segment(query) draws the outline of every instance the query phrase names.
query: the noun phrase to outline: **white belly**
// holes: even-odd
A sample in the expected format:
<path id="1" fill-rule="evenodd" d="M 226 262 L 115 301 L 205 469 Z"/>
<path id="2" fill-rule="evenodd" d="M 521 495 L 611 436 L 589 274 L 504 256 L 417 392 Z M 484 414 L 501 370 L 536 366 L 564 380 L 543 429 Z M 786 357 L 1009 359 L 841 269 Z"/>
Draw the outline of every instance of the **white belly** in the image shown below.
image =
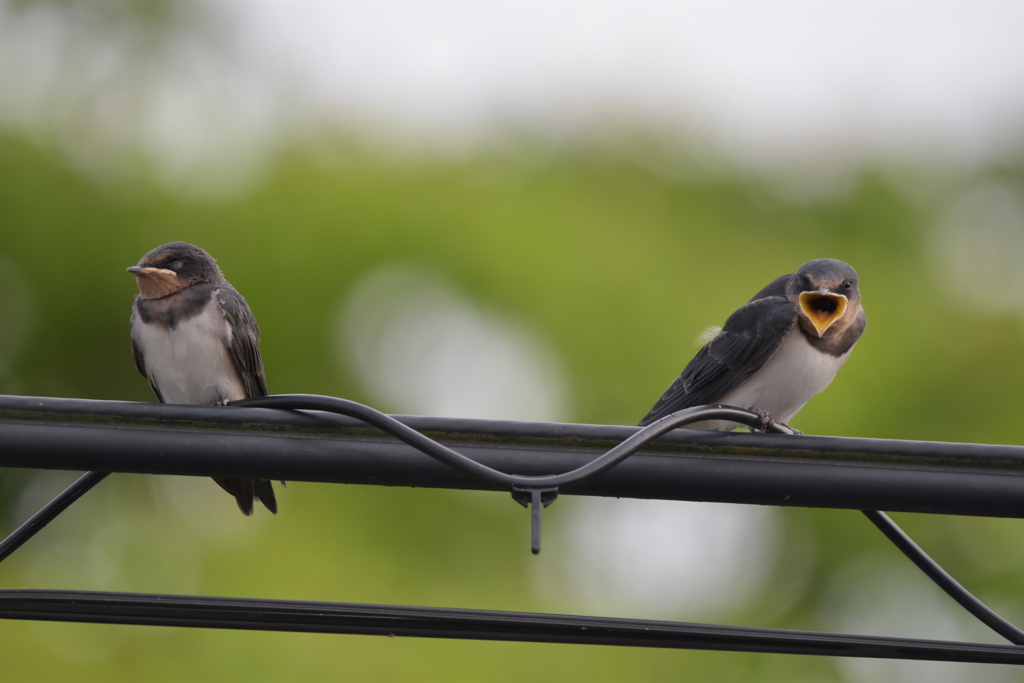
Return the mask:
<path id="1" fill-rule="evenodd" d="M 743 408 L 755 407 L 767 411 L 775 421 L 788 423 L 812 397 L 826 388 L 832 381 L 849 356 L 851 350 L 839 357 L 817 351 L 798 329 L 793 329 L 774 354 L 763 367 L 721 398 L 717 403 Z M 728 431 L 740 426 L 736 423 L 724 421 L 710 421 L 694 424 L 691 428 Z"/>
<path id="2" fill-rule="evenodd" d="M 200 314 L 184 321 L 171 330 L 154 325 L 147 325 L 137 318 L 133 322 L 132 334 L 143 353 L 147 374 L 158 388 L 165 403 L 212 405 L 246 397 L 245 390 L 227 350 L 231 337 L 230 328 L 218 306 L 212 301 Z"/>

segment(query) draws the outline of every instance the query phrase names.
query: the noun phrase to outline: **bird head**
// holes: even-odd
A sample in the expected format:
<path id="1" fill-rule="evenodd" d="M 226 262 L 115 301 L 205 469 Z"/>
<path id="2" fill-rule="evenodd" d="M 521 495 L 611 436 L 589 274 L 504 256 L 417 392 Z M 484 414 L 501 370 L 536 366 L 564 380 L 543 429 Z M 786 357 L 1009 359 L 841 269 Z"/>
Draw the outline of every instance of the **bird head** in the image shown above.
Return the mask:
<path id="1" fill-rule="evenodd" d="M 223 279 L 214 259 L 202 249 L 186 242 L 173 242 L 156 248 L 144 256 L 136 266 L 128 267 L 127 271 L 136 275 L 141 298 L 147 299 L 157 299 L 172 295 L 192 285 L 202 282 L 217 282 Z"/>
<path id="2" fill-rule="evenodd" d="M 841 333 L 855 317 L 860 306 L 860 292 L 856 271 L 846 263 L 835 259 L 817 259 L 804 264 L 794 275 L 787 290 L 787 296 L 797 307 L 801 326 L 809 333 L 821 338 L 827 333 L 831 335 Z"/>

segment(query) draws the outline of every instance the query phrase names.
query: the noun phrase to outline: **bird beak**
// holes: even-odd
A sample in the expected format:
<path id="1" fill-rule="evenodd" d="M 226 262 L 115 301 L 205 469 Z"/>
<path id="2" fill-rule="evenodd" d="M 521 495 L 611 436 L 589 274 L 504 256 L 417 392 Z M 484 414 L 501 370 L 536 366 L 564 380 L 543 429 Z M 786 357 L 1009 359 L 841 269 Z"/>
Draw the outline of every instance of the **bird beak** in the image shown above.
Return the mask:
<path id="1" fill-rule="evenodd" d="M 820 338 L 845 313 L 848 303 L 847 297 L 822 289 L 816 291 L 802 292 L 799 297 L 799 306 L 801 311 L 812 324 Z"/>
<path id="2" fill-rule="evenodd" d="M 133 266 L 126 269 L 129 272 L 139 277 L 149 275 L 161 274 L 173 277 L 177 277 L 177 274 L 173 271 L 166 269 L 162 269 L 150 267 L 137 266 Z"/>
<path id="3" fill-rule="evenodd" d="M 164 297 L 182 290 L 188 283 L 180 280 L 174 271 L 166 269 L 138 266 L 134 266 L 125 269 L 137 276 L 137 284 L 141 297 L 145 299 L 154 299 Z"/>

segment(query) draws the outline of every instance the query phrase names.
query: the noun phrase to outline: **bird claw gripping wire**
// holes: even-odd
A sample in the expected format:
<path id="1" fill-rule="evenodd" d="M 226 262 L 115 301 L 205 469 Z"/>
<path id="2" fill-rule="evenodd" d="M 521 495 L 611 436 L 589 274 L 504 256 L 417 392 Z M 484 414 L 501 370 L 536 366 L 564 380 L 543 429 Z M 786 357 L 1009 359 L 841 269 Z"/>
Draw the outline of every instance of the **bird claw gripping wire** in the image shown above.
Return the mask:
<path id="1" fill-rule="evenodd" d="M 748 427 L 751 432 L 766 433 L 771 430 L 775 426 L 776 422 L 766 410 L 755 407 L 750 407 L 749 410 L 757 414 L 760 419 L 759 423 L 755 426 Z"/>
<path id="2" fill-rule="evenodd" d="M 541 508 L 549 506 L 558 496 L 558 488 L 530 488 L 514 486 L 511 492 L 513 499 L 525 507 L 531 508 L 531 550 L 534 555 L 540 554 L 541 544 Z"/>

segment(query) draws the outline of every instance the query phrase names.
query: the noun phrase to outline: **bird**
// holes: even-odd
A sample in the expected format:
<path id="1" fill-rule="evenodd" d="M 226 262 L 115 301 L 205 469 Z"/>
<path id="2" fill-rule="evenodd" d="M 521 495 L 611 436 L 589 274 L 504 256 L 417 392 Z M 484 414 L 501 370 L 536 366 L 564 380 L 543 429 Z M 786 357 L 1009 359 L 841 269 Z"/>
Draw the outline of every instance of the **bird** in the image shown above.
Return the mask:
<path id="1" fill-rule="evenodd" d="M 132 351 L 137 368 L 147 380 L 160 403 L 208 405 L 224 405 L 233 400 L 267 395 L 267 386 L 259 346 L 259 328 L 247 302 L 227 281 L 213 258 L 201 248 L 186 242 L 172 242 L 153 249 L 127 271 L 136 276 L 139 293 L 134 300 L 131 316 Z M 254 500 L 259 500 L 272 514 L 277 512 L 276 496 L 270 480 L 214 477 L 214 481 L 234 497 L 242 514 L 253 514 Z"/>
<path id="2" fill-rule="evenodd" d="M 705 344 L 640 422 L 639 426 L 645 426 L 677 411 L 695 406 L 716 404 L 756 410 L 762 417 L 762 432 L 774 421 L 786 425 L 810 399 L 828 386 L 846 361 L 866 327 L 867 319 L 862 303 L 857 273 L 848 263 L 834 259 L 816 259 L 803 264 L 796 272 L 778 277 L 732 314 L 721 329 Z M 729 431 L 742 425 L 726 420 L 709 420 L 686 425 L 691 429 Z"/>

